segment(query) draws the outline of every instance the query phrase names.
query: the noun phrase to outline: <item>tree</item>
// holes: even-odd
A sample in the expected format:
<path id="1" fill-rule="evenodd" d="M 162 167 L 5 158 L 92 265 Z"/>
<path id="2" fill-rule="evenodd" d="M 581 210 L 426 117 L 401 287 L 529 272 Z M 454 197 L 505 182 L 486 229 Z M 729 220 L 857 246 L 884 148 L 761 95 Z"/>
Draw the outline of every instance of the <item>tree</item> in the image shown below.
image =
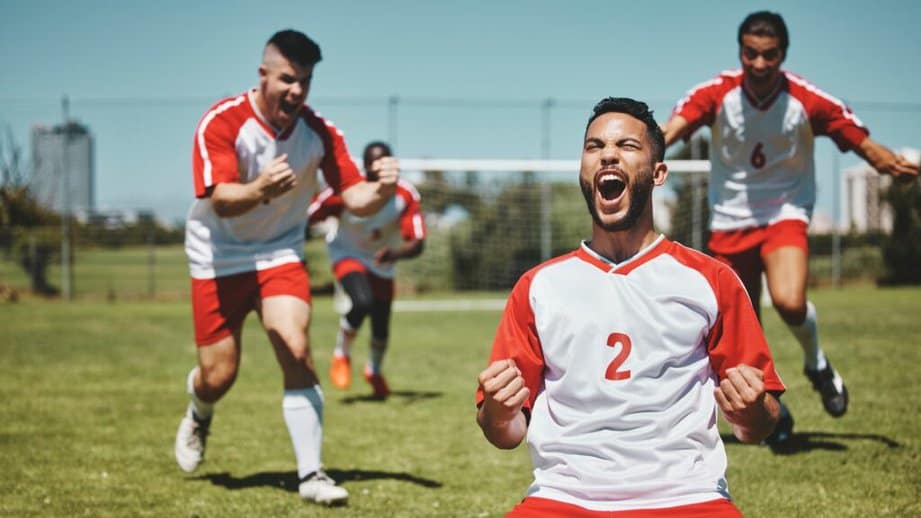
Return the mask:
<path id="1" fill-rule="evenodd" d="M 916 179 L 907 185 L 893 182 L 883 196 L 891 205 L 893 212 L 893 232 L 883 241 L 883 257 L 887 272 L 881 282 L 887 284 L 921 284 L 921 270 L 918 266 L 921 262 L 921 181 Z"/>

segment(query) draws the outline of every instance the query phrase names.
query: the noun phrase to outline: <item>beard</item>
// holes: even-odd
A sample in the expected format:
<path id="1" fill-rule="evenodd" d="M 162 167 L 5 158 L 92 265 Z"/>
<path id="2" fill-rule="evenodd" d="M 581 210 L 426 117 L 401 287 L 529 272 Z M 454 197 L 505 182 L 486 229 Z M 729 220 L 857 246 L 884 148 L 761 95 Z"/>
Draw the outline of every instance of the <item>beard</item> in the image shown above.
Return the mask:
<path id="1" fill-rule="evenodd" d="M 630 194 L 630 203 L 627 213 L 619 220 L 607 224 L 602 221 L 594 202 L 595 198 L 595 189 L 594 184 L 590 184 L 580 177 L 580 186 L 590 214 L 595 224 L 606 232 L 614 232 L 627 230 L 633 227 L 645 209 L 649 201 L 653 187 L 652 169 L 639 171 L 636 182 L 629 186 Z"/>

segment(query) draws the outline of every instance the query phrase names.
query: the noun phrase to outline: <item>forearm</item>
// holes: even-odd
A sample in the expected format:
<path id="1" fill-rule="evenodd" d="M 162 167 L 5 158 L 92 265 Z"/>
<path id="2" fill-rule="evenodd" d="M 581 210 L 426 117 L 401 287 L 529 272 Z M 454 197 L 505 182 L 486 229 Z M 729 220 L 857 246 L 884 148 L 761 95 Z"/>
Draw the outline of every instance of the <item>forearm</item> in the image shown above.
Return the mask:
<path id="1" fill-rule="evenodd" d="M 224 218 L 236 217 L 248 212 L 263 202 L 263 196 L 260 190 L 252 183 L 245 184 L 233 183 L 220 183 L 214 187 L 211 193 L 211 202 L 214 209 L 218 216 Z"/>
<path id="2" fill-rule="evenodd" d="M 424 241 L 422 240 L 414 239 L 409 241 L 405 241 L 401 247 L 395 250 L 397 259 L 408 259 L 416 257 L 422 253 L 424 246 Z"/>
<path id="3" fill-rule="evenodd" d="M 519 411 L 511 420 L 507 421 L 497 420 L 488 415 L 484 404 L 477 410 L 477 422 L 489 442 L 498 448 L 503 449 L 513 449 L 519 445 L 526 435 L 527 429 L 527 421 L 523 412 Z"/>
<path id="4" fill-rule="evenodd" d="M 670 118 L 662 129 L 666 147 L 669 147 L 671 144 L 684 137 L 689 126 L 688 122 L 683 116 L 676 115 Z"/>
<path id="5" fill-rule="evenodd" d="M 738 440 L 743 443 L 752 444 L 759 443 L 772 433 L 779 419 L 780 411 L 779 401 L 776 397 L 767 392 L 760 407 L 751 412 L 747 412 L 745 418 L 737 418 L 735 421 L 727 418 L 732 426 L 733 433 Z"/>
<path id="6" fill-rule="evenodd" d="M 396 188 L 396 184 L 384 184 L 380 182 L 373 182 L 363 181 L 348 188 L 341 194 L 343 203 L 349 211 L 358 216 L 367 216 L 375 213 L 383 207 L 387 200 L 395 194 Z"/>

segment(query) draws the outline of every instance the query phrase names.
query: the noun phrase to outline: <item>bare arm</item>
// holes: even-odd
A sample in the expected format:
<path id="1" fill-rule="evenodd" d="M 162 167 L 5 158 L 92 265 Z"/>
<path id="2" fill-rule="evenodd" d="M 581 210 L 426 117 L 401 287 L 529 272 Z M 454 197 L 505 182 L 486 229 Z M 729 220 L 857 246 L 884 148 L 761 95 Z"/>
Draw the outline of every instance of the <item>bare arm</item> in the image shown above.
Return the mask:
<path id="1" fill-rule="evenodd" d="M 226 218 L 235 217 L 250 211 L 261 203 L 267 203 L 272 199 L 282 195 L 292 189 L 296 183 L 296 178 L 287 161 L 287 154 L 283 154 L 269 162 L 253 182 L 243 184 L 239 183 L 218 183 L 212 190 L 210 194 L 212 206 L 219 217 Z"/>
<path id="2" fill-rule="evenodd" d="M 522 410 L 523 405 L 530 395 L 520 371 L 513 360 L 508 359 L 495 361 L 478 375 L 479 388 L 484 393 L 484 399 L 477 412 L 477 421 L 488 441 L 495 446 L 502 449 L 513 449 L 521 443 L 527 432 L 527 421 Z"/>
<path id="3" fill-rule="evenodd" d="M 892 176 L 895 180 L 906 182 L 915 179 L 919 174 L 919 164 L 914 164 L 901 155 L 897 155 L 888 148 L 867 137 L 854 151 L 862 158 L 881 174 L 887 174 Z"/>
<path id="4" fill-rule="evenodd" d="M 374 181 L 365 181 L 351 186 L 342 192 L 341 196 L 345 207 L 354 214 L 360 216 L 367 216 L 375 213 L 395 194 L 397 182 L 399 178 L 399 167 L 397 159 L 393 157 L 383 157 L 378 159 L 372 164 L 371 169 L 376 172 L 378 180 Z"/>
<path id="5" fill-rule="evenodd" d="M 763 380 L 763 371 L 741 363 L 736 367 L 727 369 L 726 376 L 715 391 L 715 398 L 725 417 L 732 426 L 734 435 L 743 443 L 758 443 L 765 439 L 773 430 L 777 423 L 780 413 L 779 401 L 771 394 L 765 391 Z"/>
<path id="6" fill-rule="evenodd" d="M 685 135 L 689 128 L 689 123 L 685 118 L 679 115 L 675 115 L 670 118 L 662 129 L 665 139 L 665 144 L 666 148 L 670 146 L 678 140 L 685 137 Z"/>
<path id="7" fill-rule="evenodd" d="M 388 248 L 384 248 L 378 251 L 375 255 L 375 260 L 378 264 L 391 263 L 398 260 L 416 257 L 421 254 L 424 248 L 424 241 L 420 239 L 413 239 L 406 241 L 398 248 L 394 249 Z"/>

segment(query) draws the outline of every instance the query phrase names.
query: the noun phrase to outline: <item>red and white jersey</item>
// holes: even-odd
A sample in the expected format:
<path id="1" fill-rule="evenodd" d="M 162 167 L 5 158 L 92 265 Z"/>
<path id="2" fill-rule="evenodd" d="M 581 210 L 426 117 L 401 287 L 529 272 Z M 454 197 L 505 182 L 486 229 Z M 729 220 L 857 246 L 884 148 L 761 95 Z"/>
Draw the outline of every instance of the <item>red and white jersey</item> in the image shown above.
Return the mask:
<path id="1" fill-rule="evenodd" d="M 326 236 L 327 247 L 331 262 L 335 264 L 345 258 L 351 258 L 359 261 L 378 277 L 393 278 L 395 273 L 395 263 L 377 264 L 374 259 L 376 253 L 383 248 L 397 248 L 406 240 L 425 240 L 426 231 L 420 205 L 420 195 L 413 185 L 404 180 L 400 179 L 394 196 L 375 214 L 363 217 L 356 215 L 345 209 L 341 197 L 330 188 L 325 189 L 314 200 L 307 211 L 310 224 L 322 221 L 332 216 L 338 218 L 338 223 Z"/>
<path id="2" fill-rule="evenodd" d="M 318 187 L 317 169 L 322 169 L 327 184 L 339 192 L 361 181 L 361 174 L 348 152 L 341 132 L 309 107 L 304 107 L 298 120 L 288 130 L 281 132 L 271 126 L 256 107 L 253 90 L 218 102 L 203 116 L 196 131 L 193 152 L 193 174 L 196 199 L 187 216 L 185 246 L 192 278 L 213 278 L 242 272 L 267 269 L 285 263 L 302 261 L 306 222 L 304 214 Z M 296 176 L 296 186 L 290 191 L 239 216 L 221 219 L 216 213 L 206 191 L 220 183 L 245 183 L 255 180 L 266 163 L 283 154 L 287 154 L 289 163 Z"/>
<path id="3" fill-rule="evenodd" d="M 496 333 L 490 362 L 510 358 L 516 362 L 530 391 L 528 441 L 535 477 L 526 495 L 552 499 L 599 511 L 672 507 L 728 497 L 725 450 L 717 427 L 717 404 L 713 393 L 728 368 L 744 363 L 763 370 L 766 389 L 778 393 L 784 390 L 753 309 L 740 280 L 728 267 L 707 256 L 661 237 L 629 260 L 614 265 L 583 244 L 578 250 L 543 263 L 523 275 L 513 289 Z"/>
<path id="4" fill-rule="evenodd" d="M 711 211 L 711 229 L 722 231 L 765 225 L 786 219 L 810 220 L 816 197 L 814 157 L 814 137 L 820 135 L 830 136 L 842 151 L 857 148 L 869 132 L 844 103 L 821 90 L 797 75 L 784 71 L 777 92 L 762 101 L 756 101 L 743 86 L 743 71 L 726 71 L 712 80 L 697 86 L 678 102 L 673 114 L 683 116 L 690 124 L 690 134 L 702 125 L 711 125 L 709 199 Z"/>

